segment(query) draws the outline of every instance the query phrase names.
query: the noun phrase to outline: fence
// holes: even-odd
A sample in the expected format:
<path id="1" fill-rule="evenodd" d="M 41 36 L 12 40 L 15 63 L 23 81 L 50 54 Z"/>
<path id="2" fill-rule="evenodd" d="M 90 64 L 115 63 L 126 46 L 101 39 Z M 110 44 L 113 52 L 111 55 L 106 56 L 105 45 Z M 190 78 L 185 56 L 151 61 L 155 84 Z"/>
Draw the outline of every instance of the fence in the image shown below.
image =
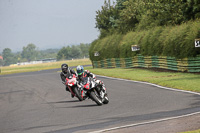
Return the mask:
<path id="1" fill-rule="evenodd" d="M 134 67 L 151 68 L 159 68 L 177 71 L 188 72 L 200 72 L 200 56 L 192 58 L 178 59 L 177 59 L 173 57 L 152 56 L 143 56 L 139 55 L 131 58 L 114 58 L 106 59 L 99 61 L 93 61 L 93 67 L 96 68 L 130 68 Z"/>

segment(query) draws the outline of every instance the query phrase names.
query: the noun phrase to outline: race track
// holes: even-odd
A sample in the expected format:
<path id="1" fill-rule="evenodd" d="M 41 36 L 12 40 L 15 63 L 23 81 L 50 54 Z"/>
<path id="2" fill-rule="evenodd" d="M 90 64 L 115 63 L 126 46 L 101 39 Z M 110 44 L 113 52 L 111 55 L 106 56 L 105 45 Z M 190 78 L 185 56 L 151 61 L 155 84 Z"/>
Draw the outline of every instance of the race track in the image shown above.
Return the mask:
<path id="1" fill-rule="evenodd" d="M 79 133 L 83 133 L 96 131 L 124 125 L 140 123 L 145 122 L 188 114 L 196 112 L 200 112 L 200 95 L 189 93 L 163 89 L 150 85 L 146 84 L 114 79 L 103 77 L 97 77 L 98 79 L 103 80 L 106 86 L 110 100 L 109 104 L 101 106 L 97 106 L 95 102 L 94 102 L 89 99 L 84 100 L 86 101 L 79 102 L 77 98 L 71 98 L 71 95 L 65 91 L 65 87 L 61 82 L 58 69 L 50 70 L 0 76 L 0 127 L 1 133 Z"/>

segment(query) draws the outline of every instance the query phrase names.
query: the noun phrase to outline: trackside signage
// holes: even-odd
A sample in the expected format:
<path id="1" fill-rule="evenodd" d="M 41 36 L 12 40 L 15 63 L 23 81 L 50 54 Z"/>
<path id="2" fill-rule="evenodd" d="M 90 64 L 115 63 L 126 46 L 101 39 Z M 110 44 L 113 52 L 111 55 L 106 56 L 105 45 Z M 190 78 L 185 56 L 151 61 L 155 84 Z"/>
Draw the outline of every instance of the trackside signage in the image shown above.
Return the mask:
<path id="1" fill-rule="evenodd" d="M 94 56 L 99 56 L 100 55 L 98 51 L 97 50 L 94 54 Z"/>
<path id="2" fill-rule="evenodd" d="M 131 48 L 132 51 L 139 51 L 140 49 L 141 48 L 137 45 L 132 45 Z"/>
<path id="3" fill-rule="evenodd" d="M 200 39 L 195 39 L 195 47 L 200 47 Z"/>

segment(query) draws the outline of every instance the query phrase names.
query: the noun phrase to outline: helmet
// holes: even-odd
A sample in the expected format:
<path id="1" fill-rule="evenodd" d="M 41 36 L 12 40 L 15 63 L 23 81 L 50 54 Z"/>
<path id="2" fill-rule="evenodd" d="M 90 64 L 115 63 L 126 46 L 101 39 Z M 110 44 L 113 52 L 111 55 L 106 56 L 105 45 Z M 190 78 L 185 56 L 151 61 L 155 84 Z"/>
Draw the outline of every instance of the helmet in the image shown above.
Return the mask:
<path id="1" fill-rule="evenodd" d="M 62 72 L 66 74 L 68 69 L 68 65 L 66 64 L 62 64 L 61 67 Z"/>
<path id="2" fill-rule="evenodd" d="M 83 66 L 79 66 L 81 65 L 77 66 L 76 70 L 77 70 L 78 75 L 83 75 L 81 74 L 85 71 L 84 70 Z"/>

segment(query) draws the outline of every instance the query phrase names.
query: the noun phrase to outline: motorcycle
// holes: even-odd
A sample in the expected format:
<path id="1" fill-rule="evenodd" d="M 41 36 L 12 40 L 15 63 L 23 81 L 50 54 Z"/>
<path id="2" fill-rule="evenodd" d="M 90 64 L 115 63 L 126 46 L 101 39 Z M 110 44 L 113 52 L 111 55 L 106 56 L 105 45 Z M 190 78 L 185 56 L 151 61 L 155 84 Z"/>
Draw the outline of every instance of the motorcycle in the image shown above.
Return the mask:
<path id="1" fill-rule="evenodd" d="M 85 93 L 86 96 L 91 99 L 95 102 L 96 102 L 96 104 L 100 106 L 104 104 L 108 104 L 109 101 L 105 86 L 105 85 L 100 82 L 98 83 L 95 82 L 93 78 L 89 77 L 84 77 L 82 81 L 83 89 Z"/>
<path id="2" fill-rule="evenodd" d="M 83 101 L 84 94 L 82 89 L 81 91 L 81 86 L 78 84 L 75 74 L 74 74 L 72 75 L 67 78 L 66 79 L 66 83 L 65 83 L 69 89 L 69 90 L 73 97 L 74 96 L 76 97 L 80 100 L 78 101 Z"/>

